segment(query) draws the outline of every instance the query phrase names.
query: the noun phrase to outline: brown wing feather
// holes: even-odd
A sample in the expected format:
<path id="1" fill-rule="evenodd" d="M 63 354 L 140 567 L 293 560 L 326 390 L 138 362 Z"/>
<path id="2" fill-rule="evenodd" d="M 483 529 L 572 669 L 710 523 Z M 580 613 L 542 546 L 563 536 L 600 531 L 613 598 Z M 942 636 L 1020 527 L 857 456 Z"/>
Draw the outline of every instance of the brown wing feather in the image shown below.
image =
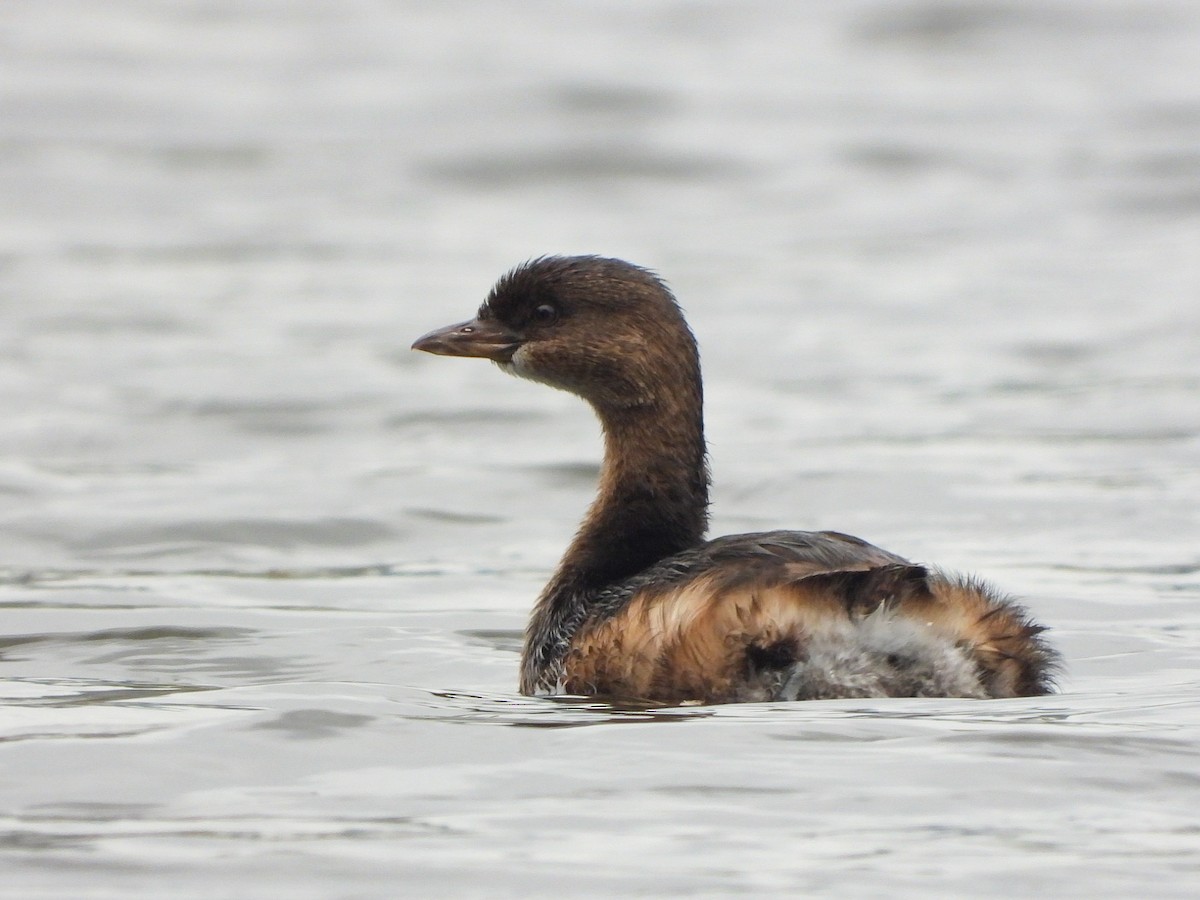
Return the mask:
<path id="1" fill-rule="evenodd" d="M 622 609 L 602 621 L 586 623 L 573 640 L 563 666 L 563 688 L 569 692 L 669 703 L 785 699 L 788 671 L 822 640 L 855 641 L 854 628 L 865 628 L 875 615 L 894 617 L 922 640 L 963 657 L 972 680 L 954 691 L 964 696 L 1015 696 L 1047 693 L 1055 659 L 1019 607 L 975 581 L 951 579 L 918 566 L 898 564 L 796 575 L 806 564 L 792 560 L 774 568 L 775 579 L 751 579 L 722 565 L 673 586 L 648 585 L 637 591 Z M 811 696 L 888 696 L 939 693 L 942 689 L 924 687 L 916 675 L 858 682 L 833 672 L 821 688 L 806 688 Z"/>

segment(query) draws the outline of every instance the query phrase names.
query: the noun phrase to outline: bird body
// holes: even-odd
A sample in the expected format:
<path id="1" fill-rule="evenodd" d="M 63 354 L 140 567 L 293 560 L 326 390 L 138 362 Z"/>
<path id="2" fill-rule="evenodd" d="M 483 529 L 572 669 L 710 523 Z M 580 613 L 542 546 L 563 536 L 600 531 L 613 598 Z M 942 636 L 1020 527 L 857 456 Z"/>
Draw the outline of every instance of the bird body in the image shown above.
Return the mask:
<path id="1" fill-rule="evenodd" d="M 724 702 L 901 696 L 1008 697 L 1049 693 L 1058 658 L 1020 606 L 977 579 L 930 570 L 859 539 L 835 532 L 777 531 L 706 539 L 709 480 L 703 427 L 702 390 L 697 344 L 668 288 L 650 272 L 622 261 L 595 257 L 543 257 L 512 270 L 498 282 L 473 320 L 428 333 L 413 348 L 437 354 L 488 358 L 512 374 L 576 393 L 590 403 L 600 419 L 606 447 L 596 499 L 533 610 L 522 654 L 520 689 L 525 694 L 562 692 L 653 703 Z"/>

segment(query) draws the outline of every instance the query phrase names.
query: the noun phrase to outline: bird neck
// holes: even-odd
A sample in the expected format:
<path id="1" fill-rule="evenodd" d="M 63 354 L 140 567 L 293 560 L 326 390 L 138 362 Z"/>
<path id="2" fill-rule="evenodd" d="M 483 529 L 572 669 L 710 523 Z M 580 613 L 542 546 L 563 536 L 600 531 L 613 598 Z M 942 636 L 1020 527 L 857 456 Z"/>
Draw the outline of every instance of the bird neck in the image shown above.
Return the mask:
<path id="1" fill-rule="evenodd" d="M 596 409 L 604 432 L 605 452 L 597 495 L 556 571 L 537 602 L 526 633 L 521 682 L 523 694 L 554 687 L 558 662 L 600 591 L 647 568 L 663 558 L 698 545 L 706 532 L 709 483 L 698 378 L 695 390 L 684 397 L 616 410 Z"/>

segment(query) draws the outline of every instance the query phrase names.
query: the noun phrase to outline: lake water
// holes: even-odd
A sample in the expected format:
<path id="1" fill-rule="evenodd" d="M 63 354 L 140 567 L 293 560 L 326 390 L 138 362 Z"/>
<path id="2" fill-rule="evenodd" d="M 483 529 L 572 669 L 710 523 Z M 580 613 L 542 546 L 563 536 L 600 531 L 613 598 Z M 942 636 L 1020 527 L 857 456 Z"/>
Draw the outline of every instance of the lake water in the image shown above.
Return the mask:
<path id="1" fill-rule="evenodd" d="M 1200 5 L 1184 0 L 497 3 L 9 1 L 0 12 L 0 893 L 15 898 L 387 898 L 413 896 L 1197 897 L 1200 886 Z M 433 359 L 407 350 L 417 334 L 469 315 L 505 268 L 546 252 L 600 252 L 654 267 L 673 284 L 703 345 L 714 478 L 714 533 L 783 527 L 848 530 L 911 558 L 977 572 L 1025 598 L 1068 660 L 1060 695 L 1020 701 L 852 701 L 644 710 L 516 695 L 517 641 L 531 603 L 591 497 L 600 449 L 595 421 L 579 402 L 472 361 Z"/>

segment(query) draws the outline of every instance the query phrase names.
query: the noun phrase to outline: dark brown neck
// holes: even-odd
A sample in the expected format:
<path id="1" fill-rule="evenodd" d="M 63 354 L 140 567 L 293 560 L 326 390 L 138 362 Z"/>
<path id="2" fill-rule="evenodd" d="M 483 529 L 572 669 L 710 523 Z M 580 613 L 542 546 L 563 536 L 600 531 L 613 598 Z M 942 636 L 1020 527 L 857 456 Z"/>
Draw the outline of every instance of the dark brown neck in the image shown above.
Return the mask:
<path id="1" fill-rule="evenodd" d="M 526 633 L 521 682 L 523 694 L 554 686 L 543 683 L 554 669 L 573 633 L 587 616 L 588 606 L 597 593 L 663 559 L 701 543 L 707 526 L 708 479 L 699 384 L 694 393 L 629 409 L 597 410 L 604 430 L 605 452 L 598 494 L 556 572 L 538 600 Z"/>

